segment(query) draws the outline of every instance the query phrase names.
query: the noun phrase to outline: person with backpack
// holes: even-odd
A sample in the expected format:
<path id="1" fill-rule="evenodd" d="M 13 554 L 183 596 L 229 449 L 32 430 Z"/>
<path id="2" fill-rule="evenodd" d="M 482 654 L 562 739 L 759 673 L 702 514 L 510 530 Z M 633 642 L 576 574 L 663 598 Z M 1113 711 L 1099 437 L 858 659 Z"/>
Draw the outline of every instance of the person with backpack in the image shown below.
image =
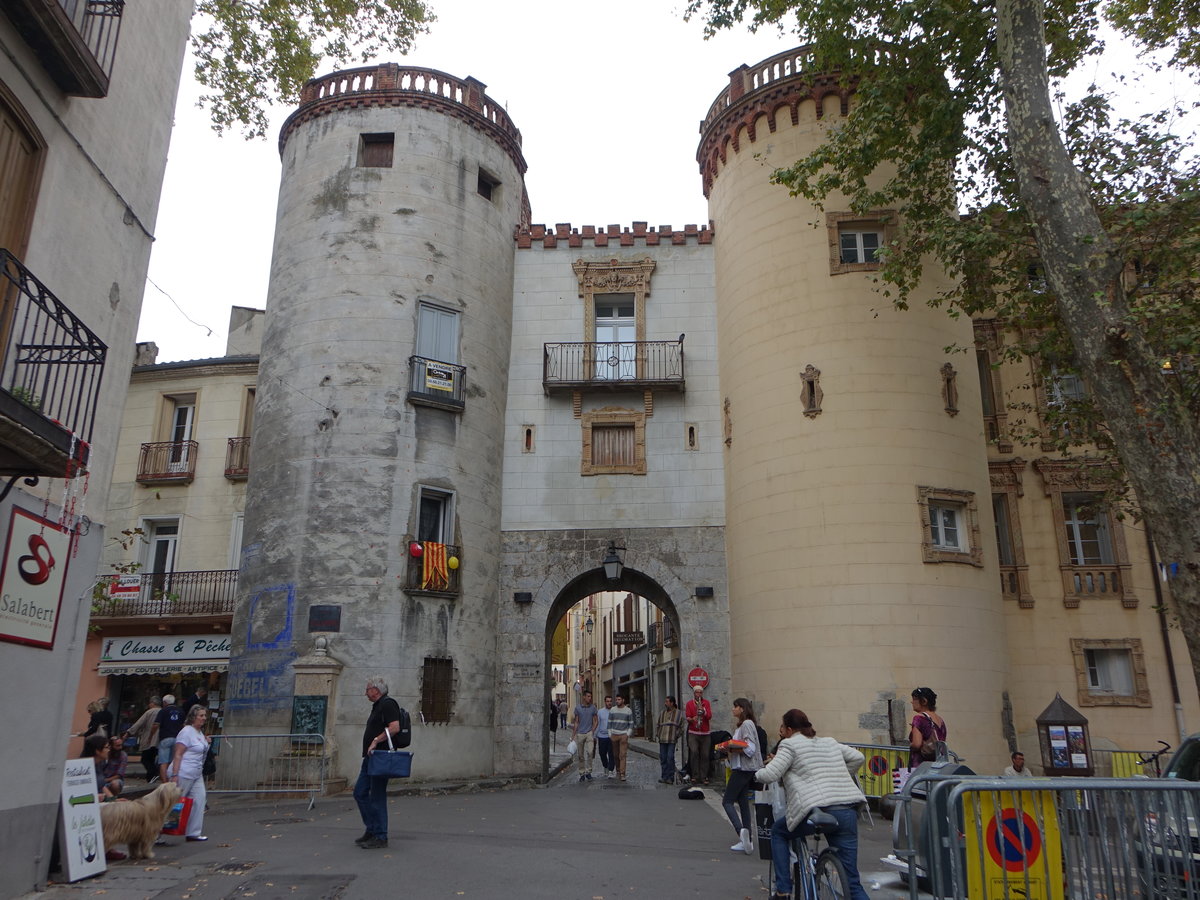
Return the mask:
<path id="1" fill-rule="evenodd" d="M 363 849 L 382 849 L 388 847 L 387 776 L 371 776 L 368 772 L 369 753 L 376 748 L 388 748 L 391 734 L 391 745 L 396 746 L 396 737 L 400 734 L 402 712 L 397 702 L 388 696 L 388 683 L 380 676 L 374 676 L 366 682 L 365 695 L 372 704 L 372 709 L 364 730 L 362 741 L 362 765 L 353 793 L 366 831 L 354 842 Z"/>
<path id="2" fill-rule="evenodd" d="M 175 740 L 184 726 L 184 712 L 175 703 L 175 695 L 167 694 L 162 698 L 163 706 L 157 716 L 150 735 L 151 743 L 157 739 L 157 760 L 160 780 L 165 783 L 168 779 L 167 769 L 173 757 Z"/>
<path id="3" fill-rule="evenodd" d="M 945 721 L 936 712 L 937 694 L 929 687 L 919 687 L 912 692 L 911 699 L 914 716 L 911 723 L 909 768 L 914 768 L 922 763 L 937 759 L 940 744 L 946 740 L 947 728 Z"/>

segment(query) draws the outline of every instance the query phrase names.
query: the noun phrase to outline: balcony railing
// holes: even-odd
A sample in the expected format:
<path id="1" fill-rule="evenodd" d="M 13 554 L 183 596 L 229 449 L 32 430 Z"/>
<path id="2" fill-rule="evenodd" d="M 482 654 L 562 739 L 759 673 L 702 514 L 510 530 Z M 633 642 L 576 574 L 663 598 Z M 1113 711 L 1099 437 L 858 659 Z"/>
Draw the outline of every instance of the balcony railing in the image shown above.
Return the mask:
<path id="1" fill-rule="evenodd" d="M 248 476 L 250 464 L 250 437 L 233 437 L 228 439 L 227 455 L 224 475 L 228 480 L 245 480 Z"/>
<path id="2" fill-rule="evenodd" d="M 56 83 L 65 93 L 89 97 L 107 96 L 126 0 L 5 0 L 5 11 Z"/>
<path id="3" fill-rule="evenodd" d="M 409 555 L 404 587 L 405 590 L 415 592 L 451 595 L 461 594 L 460 574 L 462 565 L 451 568 L 448 561 L 452 558 L 460 560 L 461 548 L 453 545 L 444 545 L 447 564 L 445 571 L 445 582 L 434 575 L 426 582 L 425 573 L 424 550 L 419 558 Z"/>
<path id="4" fill-rule="evenodd" d="M 678 341 L 665 341 L 548 343 L 544 344 L 543 385 L 545 391 L 587 388 L 610 390 L 641 390 L 653 388 L 683 391 L 685 387 L 683 339 L 682 334 Z"/>
<path id="5" fill-rule="evenodd" d="M 670 619 L 664 619 L 650 624 L 650 636 L 649 645 L 656 650 L 661 650 L 665 647 L 670 648 L 679 646 L 678 635 Z"/>
<path id="6" fill-rule="evenodd" d="M 106 345 L 11 253 L 0 248 L 0 334 L 3 358 L 0 368 L 0 444 L 5 450 L 0 472 L 63 477 L 87 462 L 107 350 Z"/>
<path id="7" fill-rule="evenodd" d="M 1068 608 L 1078 608 L 1082 599 L 1120 599 L 1126 608 L 1135 608 L 1138 602 L 1129 585 L 1128 577 L 1130 566 L 1122 564 L 1111 564 L 1098 566 L 1062 566 L 1064 589 L 1064 606 Z"/>
<path id="8" fill-rule="evenodd" d="M 166 484 L 177 483 L 186 484 L 194 480 L 198 446 L 198 441 L 180 441 L 176 442 L 155 442 L 142 444 L 138 462 L 137 481 L 143 484 Z"/>
<path id="9" fill-rule="evenodd" d="M 465 367 L 413 355 L 410 359 L 410 387 L 407 400 L 414 403 L 459 411 L 465 407 L 464 396 Z"/>
<path id="10" fill-rule="evenodd" d="M 237 594 L 238 570 L 211 570 L 164 573 L 145 573 L 134 576 L 102 576 L 93 597 L 93 618 L 106 618 L 232 615 Z"/>

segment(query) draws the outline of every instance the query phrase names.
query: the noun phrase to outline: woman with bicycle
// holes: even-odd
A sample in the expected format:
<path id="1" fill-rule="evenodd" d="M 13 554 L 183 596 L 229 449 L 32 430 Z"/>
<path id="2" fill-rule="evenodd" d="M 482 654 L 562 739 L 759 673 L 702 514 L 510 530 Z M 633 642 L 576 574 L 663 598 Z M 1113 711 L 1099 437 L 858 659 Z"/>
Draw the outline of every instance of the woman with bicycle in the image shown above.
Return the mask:
<path id="1" fill-rule="evenodd" d="M 805 822 L 814 810 L 820 809 L 836 818 L 837 828 L 825 833 L 829 844 L 835 851 L 845 870 L 851 900 L 868 900 L 861 883 L 857 863 L 858 834 L 857 829 L 858 807 L 867 801 L 854 776 L 865 758 L 862 753 L 829 737 L 818 737 L 806 714 L 797 708 L 784 713 L 779 733 L 781 740 L 775 753 L 754 777 L 762 783 L 782 782 L 786 799 L 786 815 L 776 820 L 772 828 L 771 842 L 776 898 L 791 898 L 793 886 L 790 847 L 794 839 L 813 832 Z"/>

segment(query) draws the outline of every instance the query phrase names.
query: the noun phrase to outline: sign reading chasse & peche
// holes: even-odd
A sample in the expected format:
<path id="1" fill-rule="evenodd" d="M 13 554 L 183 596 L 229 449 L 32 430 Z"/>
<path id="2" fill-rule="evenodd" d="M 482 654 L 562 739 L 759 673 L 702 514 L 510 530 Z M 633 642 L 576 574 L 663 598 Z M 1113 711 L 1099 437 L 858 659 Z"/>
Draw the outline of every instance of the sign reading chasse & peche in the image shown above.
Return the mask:
<path id="1" fill-rule="evenodd" d="M 231 649 L 229 635 L 153 635 L 141 637 L 117 637 L 105 639 L 102 647 L 100 664 L 101 674 L 114 674 L 128 666 L 130 671 L 145 673 L 167 673 L 179 671 L 206 671 L 227 665 Z"/>

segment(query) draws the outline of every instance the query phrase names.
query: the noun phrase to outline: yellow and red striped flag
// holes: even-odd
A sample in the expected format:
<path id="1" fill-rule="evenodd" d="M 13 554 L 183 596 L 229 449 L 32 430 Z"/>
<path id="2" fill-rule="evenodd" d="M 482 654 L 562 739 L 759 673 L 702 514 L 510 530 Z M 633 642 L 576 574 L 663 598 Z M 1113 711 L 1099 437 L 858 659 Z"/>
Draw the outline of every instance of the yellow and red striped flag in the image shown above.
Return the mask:
<path id="1" fill-rule="evenodd" d="M 448 589 L 449 585 L 446 545 L 429 541 L 423 543 L 423 554 L 422 589 L 439 590 Z"/>

